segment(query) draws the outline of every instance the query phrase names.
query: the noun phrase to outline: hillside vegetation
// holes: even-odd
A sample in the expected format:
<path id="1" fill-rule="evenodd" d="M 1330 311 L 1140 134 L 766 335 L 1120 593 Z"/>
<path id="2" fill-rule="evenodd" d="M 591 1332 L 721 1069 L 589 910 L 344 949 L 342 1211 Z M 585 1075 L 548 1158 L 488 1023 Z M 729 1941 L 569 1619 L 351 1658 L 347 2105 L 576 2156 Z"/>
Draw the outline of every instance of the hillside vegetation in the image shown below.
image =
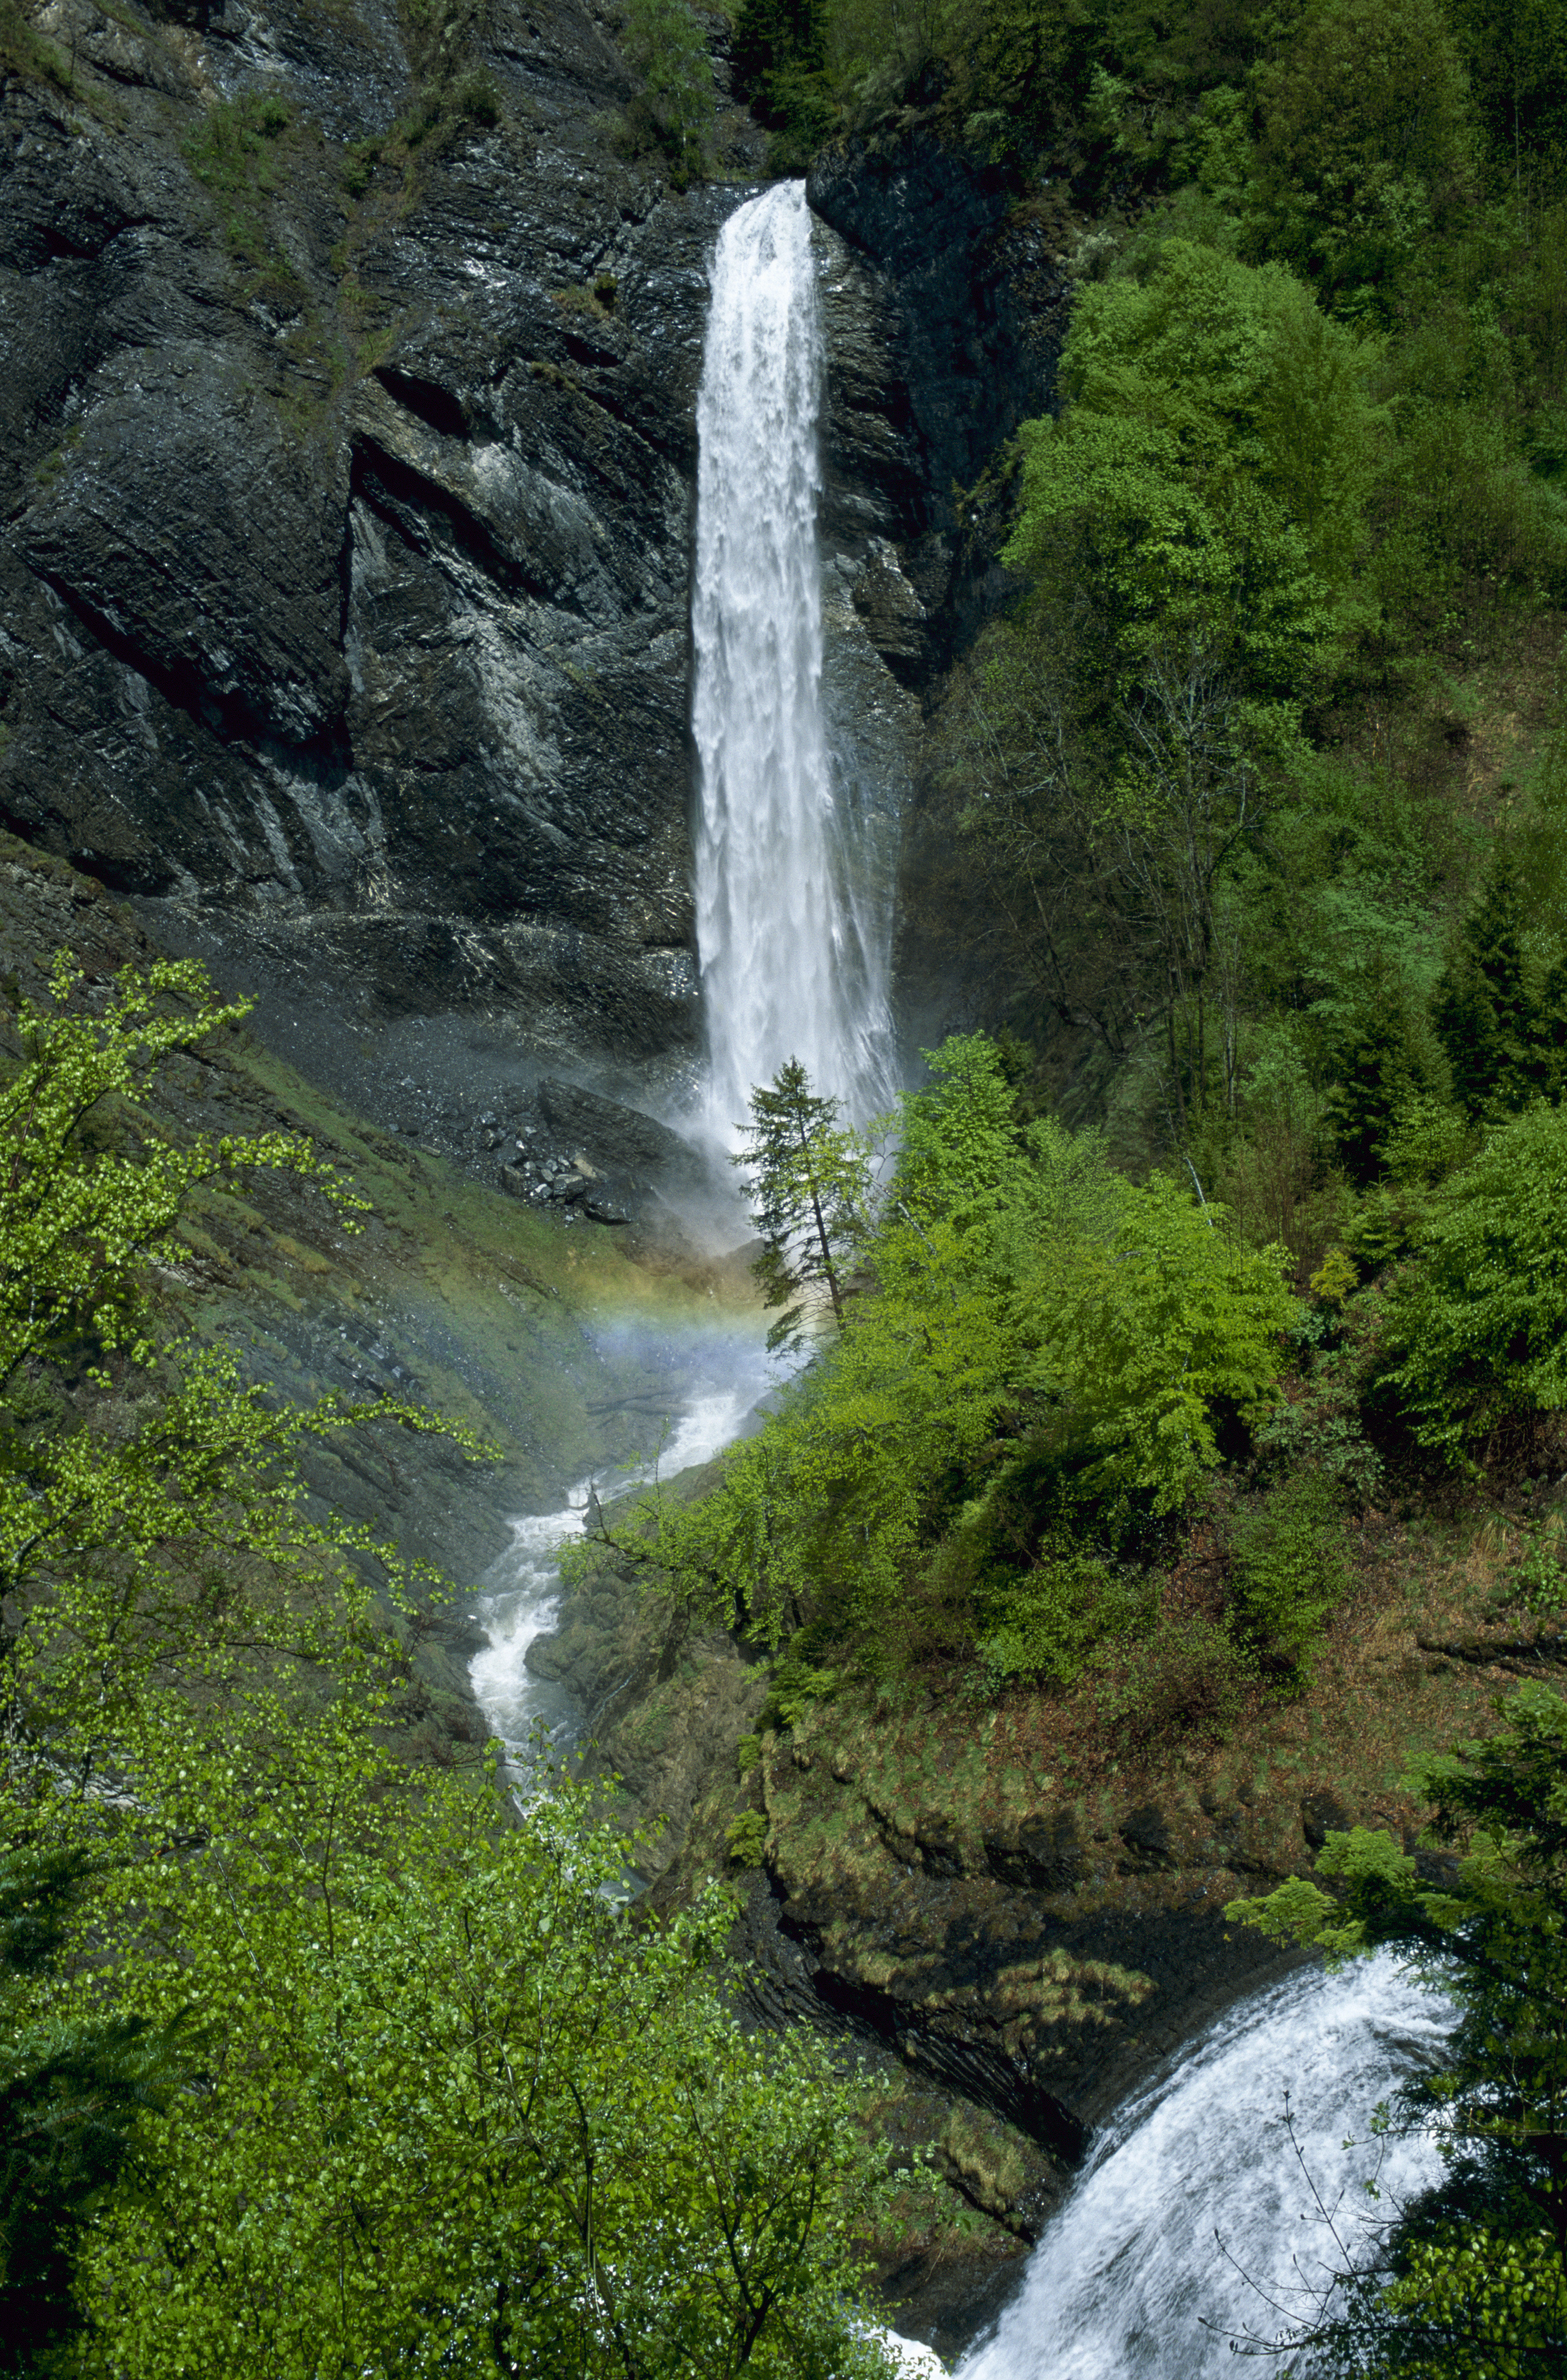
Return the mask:
<path id="1" fill-rule="evenodd" d="M 797 1340 L 815 1300 L 811 1361 L 698 1502 L 647 1509 L 589 1559 L 772 1650 L 771 1695 L 739 1758 L 730 1859 L 765 1864 L 830 1946 L 857 1926 L 886 1843 L 943 1877 L 1002 1873 L 1007 1777 L 1086 1841 L 1142 1835 L 1166 1866 L 1189 1800 L 1193 1844 L 1248 1767 L 1361 1799 L 1399 1793 L 1409 1842 L 1326 1835 L 1325 1875 L 1419 1897 L 1405 1856 L 1431 1795 L 1431 1747 L 1488 1716 L 1482 1682 L 1555 1662 L 1567 1596 L 1557 1478 L 1567 1465 L 1567 758 L 1560 665 L 1567 589 L 1567 23 L 1561 11 L 1401 0 L 1312 0 L 1274 10 L 1042 6 L 817 6 L 745 0 L 734 21 L 736 66 L 787 166 L 832 140 L 886 151 L 934 134 L 1002 177 L 1078 280 L 1053 415 L 1027 424 L 965 499 L 973 559 L 999 556 L 1011 589 L 937 706 L 911 874 L 909 948 L 943 946 L 975 1031 L 929 1052 L 929 1078 L 863 1143 L 789 1070 L 758 1092 L 750 1166 L 766 1291 Z M 1392 2296 L 1362 2293 L 1353 2332 L 1322 2333 L 1353 2371 L 1510 2372 L 1561 2348 L 1561 2193 L 1537 2168 L 1507 2200 L 1500 2141 L 1554 2122 L 1554 2065 L 1516 2108 L 1494 2059 L 1439 2217 L 1391 2237 Z M 1524 1804 L 1560 1791 L 1560 1739 L 1549 1716 L 1515 1818 L 1451 1820 L 1480 1875 L 1533 1873 Z M 1493 2219 L 1500 2259 L 1543 2209 L 1553 2236 L 1489 2330 L 1461 2224 Z M 1427 1910 L 1432 1973 L 1459 1973 L 1488 1885 Z M 1558 2021 L 1546 1982 L 1508 2003 L 1509 2057 Z M 1531 1881 L 1507 1922 L 1552 1927 L 1560 1895 Z M 870 1990 L 881 1947 L 823 1951 Z M 787 1152 L 771 1126 L 792 1098 L 799 1127 Z"/>

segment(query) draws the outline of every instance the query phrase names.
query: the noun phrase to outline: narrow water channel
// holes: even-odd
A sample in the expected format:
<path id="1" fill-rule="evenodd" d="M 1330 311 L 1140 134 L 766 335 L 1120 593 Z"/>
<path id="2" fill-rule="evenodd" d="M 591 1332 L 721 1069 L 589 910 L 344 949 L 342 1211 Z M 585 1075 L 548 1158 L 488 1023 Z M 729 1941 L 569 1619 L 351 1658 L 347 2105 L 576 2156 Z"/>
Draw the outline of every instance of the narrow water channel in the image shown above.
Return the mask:
<path id="1" fill-rule="evenodd" d="M 777 1366 L 767 1358 L 759 1331 L 715 1330 L 706 1337 L 700 1363 L 706 1385 L 652 1433 L 655 1450 L 647 1460 L 577 1481 L 560 1510 L 512 1519 L 512 1541 L 480 1582 L 475 1613 L 489 1640 L 469 1664 L 473 1693 L 492 1733 L 504 1742 L 513 1762 L 522 1762 L 533 1732 L 542 1725 L 556 1749 L 564 1751 L 593 1716 L 577 1709 L 563 1688 L 532 1674 L 528 1668 L 528 1648 L 555 1628 L 560 1614 L 560 1551 L 589 1526 L 593 1496 L 604 1503 L 655 1476 L 671 1479 L 680 1472 L 709 1461 L 739 1435 L 755 1405 L 778 1380 Z"/>

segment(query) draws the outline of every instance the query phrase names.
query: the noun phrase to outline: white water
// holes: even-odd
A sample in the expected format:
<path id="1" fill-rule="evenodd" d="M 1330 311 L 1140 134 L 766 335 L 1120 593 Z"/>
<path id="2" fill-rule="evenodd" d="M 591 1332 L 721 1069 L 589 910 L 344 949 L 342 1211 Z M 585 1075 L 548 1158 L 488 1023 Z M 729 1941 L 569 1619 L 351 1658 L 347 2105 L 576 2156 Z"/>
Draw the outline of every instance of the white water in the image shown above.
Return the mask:
<path id="1" fill-rule="evenodd" d="M 723 1145 L 746 1113 L 750 1091 L 793 1055 L 858 1119 L 885 1104 L 892 1081 L 886 905 L 865 892 L 877 877 L 852 789 L 837 786 L 822 705 L 821 579 L 816 533 L 822 355 L 804 186 L 779 185 L 732 215 L 718 242 L 700 395 L 693 726 L 700 769 L 697 921 L 711 1044 L 705 1127 Z M 1383 1961 L 1332 1979 L 1304 1972 L 1233 2010 L 1120 2113 L 1032 2257 L 1022 2289 L 991 2333 L 959 2366 L 961 2380 L 1207 2380 L 1231 2369 L 1230 2338 L 1272 2334 L 1309 2309 L 1311 2284 L 1340 2261 L 1310 2182 L 1354 2238 L 1377 2151 L 1343 2148 L 1347 2132 L 1365 2138 L 1372 2107 L 1440 2041 L 1445 2011 Z M 597 1713 L 572 1714 L 562 1693 L 528 1674 L 527 1649 L 558 1620 L 560 1548 L 584 1528 L 590 1482 L 582 1481 L 562 1511 L 515 1520 L 512 1546 L 489 1574 L 479 1612 L 490 1641 L 470 1665 L 474 1692 L 493 1730 L 518 1757 L 541 1720 L 560 1739 Z M 710 1458 L 735 1436 L 769 1379 L 755 1350 L 724 1381 L 688 1402 L 659 1460 L 665 1474 Z M 1427 2144 L 1396 2142 L 1380 2160 L 1380 2181 L 1394 2200 L 1422 2188 L 1437 2168 Z M 897 2339 L 908 2380 L 940 2368 L 929 2351 Z M 1288 2089 L 1304 2171 L 1280 2120 Z M 646 1464 L 620 1475 L 616 1488 L 649 1475 Z"/>
<path id="2" fill-rule="evenodd" d="M 604 1501 L 658 1475 L 666 1477 L 711 1459 L 737 1436 L 755 1403 L 776 1380 L 759 1342 L 727 1337 L 711 1344 L 705 1359 L 716 1384 L 690 1400 L 678 1418 L 671 1415 L 663 1445 L 653 1459 L 577 1483 L 563 1510 L 512 1520 L 512 1542 L 483 1580 L 476 1614 L 490 1641 L 469 1663 L 472 1690 L 493 1734 L 503 1741 L 512 1760 L 523 1759 L 532 1732 L 541 1723 L 559 1743 L 597 1715 L 575 1711 L 562 1690 L 531 1675 L 527 1667 L 528 1647 L 557 1625 L 561 1593 L 558 1560 L 562 1547 L 584 1531 L 592 1490 Z"/>
<path id="3" fill-rule="evenodd" d="M 820 481 L 818 422 L 824 367 L 805 185 L 784 183 L 742 206 L 725 224 L 717 244 L 698 413 L 699 460 L 693 630 L 696 665 L 693 729 L 699 767 L 697 881 L 698 937 L 710 1038 L 705 1127 L 722 1146 L 747 1117 L 750 1092 L 793 1057 L 858 1121 L 886 1104 L 892 1084 L 886 903 L 867 889 L 879 873 L 853 794 L 837 792 L 822 707 L 822 605 L 816 520 Z"/>
<path id="4" fill-rule="evenodd" d="M 1342 2263 L 1312 2192 L 1314 2182 L 1347 2244 L 1439 2175 L 1435 2149 L 1421 2137 L 1345 2149 L 1347 2135 L 1365 2143 L 1374 2106 L 1439 2049 L 1451 2011 L 1384 1957 L 1331 1977 L 1304 1970 L 1233 2010 L 1120 2112 L 1033 2254 L 1023 2287 L 990 2336 L 956 2367 L 962 2380 L 1197 2380 L 1234 2371 L 1229 2338 L 1272 2337 L 1312 2310 L 1311 2286 Z M 1369 2206 L 1360 2184 L 1379 2171 L 1383 2203 Z M 1286 2090 L 1305 2171 L 1282 2122 Z"/>

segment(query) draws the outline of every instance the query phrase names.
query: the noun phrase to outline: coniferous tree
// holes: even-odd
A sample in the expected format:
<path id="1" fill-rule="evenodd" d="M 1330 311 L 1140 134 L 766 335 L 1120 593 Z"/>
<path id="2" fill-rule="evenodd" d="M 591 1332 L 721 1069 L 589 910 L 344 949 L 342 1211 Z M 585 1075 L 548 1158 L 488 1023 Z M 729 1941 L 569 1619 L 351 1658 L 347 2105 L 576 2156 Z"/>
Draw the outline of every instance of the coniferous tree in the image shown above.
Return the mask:
<path id="1" fill-rule="evenodd" d="M 1433 1021 L 1452 1067 L 1455 1096 L 1473 1120 L 1499 1112 L 1515 1112 L 1547 1086 L 1550 1069 L 1545 1048 L 1544 1020 L 1526 981 L 1523 939 L 1524 918 L 1522 889 L 1511 859 L 1503 853 L 1494 862 L 1479 898 L 1463 928 L 1460 949 L 1439 980 L 1433 1002 Z"/>
<path id="2" fill-rule="evenodd" d="M 751 1219 L 765 1245 L 753 1269 L 768 1308 L 783 1308 L 768 1335 L 769 1351 L 802 1348 L 810 1309 L 830 1311 L 836 1327 L 843 1328 L 848 1276 L 866 1226 L 869 1183 L 868 1151 L 857 1135 L 838 1125 L 839 1101 L 814 1093 L 808 1071 L 798 1059 L 790 1059 L 769 1086 L 752 1090 L 747 1145 L 731 1161 L 744 1170 L 743 1184 L 752 1199 Z"/>
<path id="3" fill-rule="evenodd" d="M 1373 969 L 1363 999 L 1339 1029 L 1333 1050 L 1334 1080 L 1326 1099 L 1326 1118 L 1340 1161 L 1354 1182 L 1365 1185 L 1382 1172 L 1386 1148 L 1400 1113 L 1416 1093 L 1430 1087 L 1400 986 L 1384 972 Z"/>

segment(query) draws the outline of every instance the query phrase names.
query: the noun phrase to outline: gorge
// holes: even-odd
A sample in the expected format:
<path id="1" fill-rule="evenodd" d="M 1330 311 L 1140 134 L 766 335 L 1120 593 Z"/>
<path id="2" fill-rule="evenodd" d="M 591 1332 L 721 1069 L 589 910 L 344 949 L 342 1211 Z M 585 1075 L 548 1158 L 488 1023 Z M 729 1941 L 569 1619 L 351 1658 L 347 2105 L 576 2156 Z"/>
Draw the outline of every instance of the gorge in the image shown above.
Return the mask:
<path id="1" fill-rule="evenodd" d="M 1337 2147 L 1397 2079 L 1430 2065 L 1446 2021 L 1388 1961 L 1331 1979 L 1223 1918 L 1228 1900 L 1308 1871 L 1329 1835 L 1358 1823 L 1416 1844 L 1403 1746 L 1479 1725 L 1496 1682 L 1558 1656 L 1483 1603 L 1545 1507 L 1450 1555 L 1433 1617 L 1412 1472 L 1382 1473 L 1343 1415 L 1359 1343 L 1341 1309 L 1363 1251 L 1405 1248 L 1425 1188 L 1336 1188 L 1319 1086 L 1269 1024 L 1247 1047 L 1261 1121 L 1225 1181 L 1256 1245 L 1297 1235 L 1288 1427 L 1371 1480 L 1353 1508 L 1360 1669 L 1306 1698 L 1258 1670 L 1192 1743 L 1057 1731 L 1059 1706 L 976 1652 L 889 1665 L 850 1694 L 825 1636 L 797 1655 L 645 1594 L 612 1540 L 652 1479 L 683 1510 L 773 1388 L 725 1160 L 752 1089 L 794 1055 L 856 1123 L 886 1108 L 946 1031 L 1023 1019 L 1050 1062 L 1014 1043 L 1019 1136 L 1061 1100 L 1133 1149 L 1163 1043 L 1050 974 L 1063 911 L 1087 978 L 1132 919 L 1171 984 L 1159 919 L 1046 853 L 1044 993 L 988 997 L 1001 937 L 973 939 L 979 863 L 947 794 L 954 686 L 983 711 L 976 640 L 1019 584 L 997 557 L 1022 513 L 1018 425 L 1055 414 L 1067 322 L 1121 242 L 1124 291 L 1160 289 L 1136 246 L 1147 203 L 1048 155 L 1023 188 L 994 123 L 907 103 L 779 164 L 738 86 L 735 27 L 704 15 L 716 113 L 707 172 L 686 178 L 643 139 L 618 18 L 582 0 L 431 9 L 376 0 L 7 2 L 0 160 L 0 950 L 7 1015 L 64 946 L 99 1002 L 116 967 L 169 951 L 255 1001 L 249 1039 L 176 1075 L 159 1113 L 171 1133 L 277 1123 L 334 1152 L 380 1210 L 354 1247 L 286 1183 L 197 1219 L 165 1291 L 283 1396 L 426 1396 L 481 1430 L 499 1458 L 482 1475 L 419 1440 L 306 1457 L 309 1494 L 457 1576 L 459 1608 L 381 1614 L 407 1665 L 391 1724 L 401 1758 L 466 1774 L 491 1735 L 520 1769 L 539 1724 L 644 1833 L 645 1907 L 677 1923 L 723 1882 L 747 2022 L 864 2057 L 894 2157 L 926 2152 L 968 2231 L 921 2205 L 873 2245 L 887 2320 L 971 2380 L 1213 2372 L 1264 2289 L 1289 2291 L 1308 2190 L 1349 2187 Z M 1483 712 L 1422 677 L 1419 765 L 1446 799 L 1472 735 L 1486 799 L 1542 713 L 1539 673 Z M 1155 1544 L 1160 1613 L 1195 1642 L 1229 1594 L 1238 1472 Z M 1357 882 L 1325 928 L 1436 964 L 1403 843 L 1373 900 Z M 1242 1106 L 1241 1029 L 1225 1012 L 1223 1124 L 1180 1143 L 1201 1200 Z M 1273 936 L 1316 867 L 1287 802 L 1253 876 L 1284 851 Z M 1289 1013 L 1338 1022 L 1350 996 L 1297 966 Z M 1375 787 L 1409 718 L 1376 680 Z M 1359 731 L 1323 697 L 1312 728 L 1328 754 Z M 1002 1400 L 983 1458 L 1011 1461 L 1023 1429 Z M 1433 2171 L 1421 2140 L 1390 2153 L 1398 2191 Z M 1324 847 L 1359 850 L 1334 779 Z M 580 1535 L 590 1557 L 563 1590 L 555 1556 Z M 1234 909 L 1206 918 L 1228 966 Z M 1288 2088 L 1307 2171 L 1277 2120 Z"/>

